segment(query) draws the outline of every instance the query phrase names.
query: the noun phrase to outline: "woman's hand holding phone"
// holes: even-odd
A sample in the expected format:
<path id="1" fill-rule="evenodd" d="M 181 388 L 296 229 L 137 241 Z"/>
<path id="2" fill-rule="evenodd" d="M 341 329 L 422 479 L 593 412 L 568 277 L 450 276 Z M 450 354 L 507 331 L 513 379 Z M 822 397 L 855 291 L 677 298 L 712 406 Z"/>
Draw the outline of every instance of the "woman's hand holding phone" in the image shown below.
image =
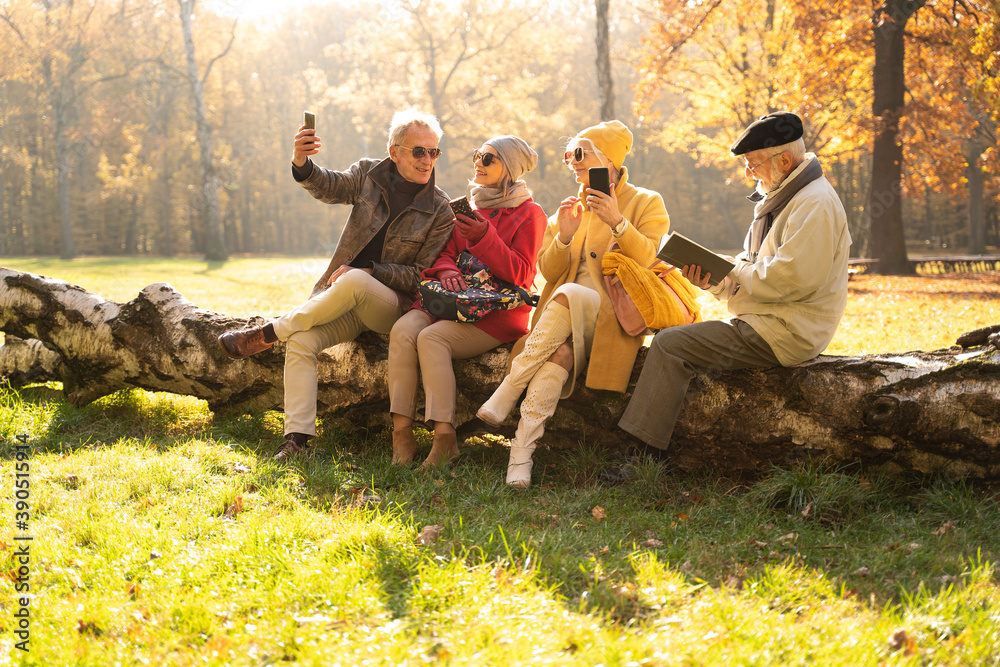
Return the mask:
<path id="1" fill-rule="evenodd" d="M 456 214 L 455 228 L 461 236 L 474 245 L 483 239 L 488 229 L 489 224 L 487 220 L 479 214 L 473 211 L 474 218 L 464 214 Z"/>
<path id="2" fill-rule="evenodd" d="M 588 209 L 592 211 L 603 222 L 613 229 L 621 222 L 623 216 L 619 210 L 615 190 L 611 189 L 610 194 L 588 188 L 586 201 Z"/>

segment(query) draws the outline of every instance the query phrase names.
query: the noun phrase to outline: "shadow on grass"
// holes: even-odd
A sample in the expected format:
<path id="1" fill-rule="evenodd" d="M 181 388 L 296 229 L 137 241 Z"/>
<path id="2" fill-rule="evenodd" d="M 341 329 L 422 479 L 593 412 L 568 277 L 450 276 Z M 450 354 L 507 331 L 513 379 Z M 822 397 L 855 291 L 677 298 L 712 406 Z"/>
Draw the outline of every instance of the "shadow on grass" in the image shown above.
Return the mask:
<path id="1" fill-rule="evenodd" d="M 1000 496 L 995 485 L 951 481 L 944 478 L 906 479 L 868 470 L 827 470 L 812 461 L 773 470 L 759 480 L 730 479 L 719 473 L 679 474 L 650 460 L 636 462 L 632 476 L 620 485 L 602 485 L 600 473 L 611 462 L 611 453 L 585 444 L 574 450 L 537 450 L 532 488 L 520 492 L 504 484 L 508 450 L 500 443 L 482 438 L 468 441 L 457 464 L 430 470 L 392 465 L 388 432 L 368 432 L 343 421 L 327 420 L 310 458 L 279 464 L 269 462 L 283 431 L 280 413 L 265 412 L 219 417 L 184 398 L 125 391 L 80 409 L 68 405 L 49 386 L 7 391 L 28 410 L 44 407 L 51 413 L 44 433 L 31 434 L 39 451 L 64 451 L 134 438 L 162 451 L 197 438 L 249 454 L 274 473 L 251 481 L 257 487 L 290 483 L 296 493 L 288 502 L 302 503 L 319 512 L 344 513 L 390 521 L 416 537 L 426 526 L 442 526 L 437 538 L 415 550 L 400 540 L 347 541 L 337 548 L 375 551 L 375 576 L 393 614 L 401 618 L 409 613 L 419 563 L 460 561 L 468 566 L 491 565 L 514 571 L 528 571 L 569 609 L 590 612 L 624 626 L 659 613 L 643 594 L 639 562 L 650 557 L 692 585 L 739 590 L 745 580 L 760 580 L 776 567 L 817 573 L 856 598 L 880 605 L 899 602 L 908 591 L 943 588 L 958 580 L 973 557 L 995 562 L 1000 556 Z M 430 433 L 420 432 L 420 461 L 430 447 Z"/>

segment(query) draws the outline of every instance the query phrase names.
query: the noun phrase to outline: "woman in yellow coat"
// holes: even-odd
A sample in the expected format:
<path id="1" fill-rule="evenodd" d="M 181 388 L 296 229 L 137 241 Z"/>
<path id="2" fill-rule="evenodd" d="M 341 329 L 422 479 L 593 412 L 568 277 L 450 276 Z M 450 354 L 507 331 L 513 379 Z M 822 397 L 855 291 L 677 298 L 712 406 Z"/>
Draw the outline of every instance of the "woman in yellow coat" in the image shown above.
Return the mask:
<path id="1" fill-rule="evenodd" d="M 620 121 L 609 121 L 585 129 L 568 142 L 564 160 L 580 185 L 579 195 L 565 199 L 549 221 L 538 260 L 539 269 L 546 282 L 532 320 L 532 331 L 515 346 L 510 371 L 491 398 L 478 410 L 477 417 L 496 427 L 507 417 L 525 388 L 528 392 L 520 407 L 521 416 L 511 448 L 506 483 L 521 489 L 530 486 L 531 458 L 546 421 L 554 412 L 559 399 L 572 395 L 577 377 L 586 371 L 586 387 L 625 392 L 643 336 L 628 336 L 619 325 L 606 290 L 601 264 L 603 255 L 615 241 L 623 253 L 646 267 L 653 262 L 660 237 L 668 231 L 669 220 L 661 195 L 628 183 L 628 171 L 622 164 L 632 145 L 632 133 Z M 608 167 L 612 187 L 610 195 L 590 188 L 589 168 Z"/>

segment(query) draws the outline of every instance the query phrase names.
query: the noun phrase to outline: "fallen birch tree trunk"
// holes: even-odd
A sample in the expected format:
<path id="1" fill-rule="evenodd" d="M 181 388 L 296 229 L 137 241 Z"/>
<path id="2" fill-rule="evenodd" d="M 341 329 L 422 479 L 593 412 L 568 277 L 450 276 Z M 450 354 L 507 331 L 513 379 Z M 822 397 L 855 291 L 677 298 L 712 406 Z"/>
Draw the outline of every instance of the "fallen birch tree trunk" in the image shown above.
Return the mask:
<path id="1" fill-rule="evenodd" d="M 677 465 L 685 469 L 711 468 L 729 471 L 758 471 L 772 463 L 789 463 L 809 457 L 837 465 L 855 462 L 895 470 L 986 478 L 1000 477 L 1000 353 L 986 338 L 998 328 L 964 334 L 964 342 L 977 348 L 859 357 L 826 357 L 792 368 L 714 372 L 700 376 L 693 382 L 670 448 Z M 0 349 L 0 373 L 13 385 L 53 380 L 62 382 L 67 400 L 78 407 L 122 389 L 139 388 L 204 398 L 214 411 L 281 409 L 284 344 L 244 360 L 231 360 L 218 348 L 217 338 L 223 331 L 247 325 L 247 320 L 199 309 L 166 283 L 151 284 L 129 303 L 115 303 L 59 280 L 0 267 L 0 327 L 7 341 Z M 320 357 L 319 412 L 348 418 L 356 425 L 382 429 L 388 424 L 386 379 L 388 338 L 370 333 L 325 351 Z M 542 441 L 557 447 L 572 447 L 583 441 L 619 448 L 627 438 L 616 426 L 630 396 L 581 388 L 561 404 Z M 459 397 L 459 421 L 469 420 L 504 376 L 509 345 L 479 357 L 455 363 Z M 635 362 L 630 392 L 645 360 L 645 347 Z M 463 434 L 473 433 L 476 421 L 459 428 Z M 512 417 L 501 431 L 510 434 L 515 423 Z"/>

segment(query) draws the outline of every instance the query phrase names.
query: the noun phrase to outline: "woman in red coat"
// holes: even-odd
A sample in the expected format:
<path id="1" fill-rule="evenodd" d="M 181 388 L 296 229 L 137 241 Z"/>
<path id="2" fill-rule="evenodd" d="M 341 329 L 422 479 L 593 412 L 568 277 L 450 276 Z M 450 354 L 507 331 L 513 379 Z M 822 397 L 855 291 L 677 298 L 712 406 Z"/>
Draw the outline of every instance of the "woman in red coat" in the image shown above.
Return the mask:
<path id="1" fill-rule="evenodd" d="M 496 310 L 474 323 L 435 319 L 417 304 L 394 324 L 390 334 L 388 383 L 393 426 L 393 462 L 403 464 L 411 462 L 418 451 L 413 432 L 418 384 L 418 367 L 423 380 L 425 399 L 424 419 L 434 429 L 433 446 L 423 465 L 434 465 L 455 460 L 459 453 L 455 431 L 456 391 L 452 360 L 477 356 L 504 343 L 515 341 L 527 333 L 531 307 L 527 304 L 512 310 Z M 471 196 L 475 209 L 473 218 L 458 214 L 453 234 L 437 261 L 422 273 L 422 278 L 440 281 L 446 290 L 463 291 L 466 285 L 456 263 L 461 252 L 466 249 L 486 265 L 494 277 L 530 290 L 536 274 L 536 258 L 542 242 L 547 220 L 542 208 L 531 199 L 531 193 L 521 176 L 537 164 L 537 155 L 526 142 L 516 136 L 504 135 L 489 140 L 473 155 L 474 169 Z"/>

